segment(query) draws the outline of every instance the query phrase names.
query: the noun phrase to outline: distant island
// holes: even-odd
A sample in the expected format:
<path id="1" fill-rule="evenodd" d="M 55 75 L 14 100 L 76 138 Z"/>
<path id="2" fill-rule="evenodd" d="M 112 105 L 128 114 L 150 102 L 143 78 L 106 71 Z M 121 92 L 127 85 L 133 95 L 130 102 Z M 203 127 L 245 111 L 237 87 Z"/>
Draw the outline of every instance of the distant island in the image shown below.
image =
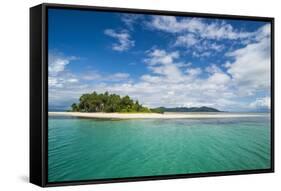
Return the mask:
<path id="1" fill-rule="evenodd" d="M 178 107 L 172 108 L 160 107 L 152 109 L 154 111 L 159 112 L 157 113 L 172 112 L 222 112 L 219 110 L 214 108 L 203 106 L 201 107 Z"/>
<path id="2" fill-rule="evenodd" d="M 115 94 L 110 94 L 107 92 L 103 93 L 99 93 L 95 92 L 84 94 L 79 98 L 79 103 L 72 103 L 70 112 L 94 112 L 117 113 L 153 113 L 176 112 L 221 112 L 214 108 L 208 107 L 202 106 L 204 107 L 182 107 L 168 108 L 164 107 L 152 108 L 145 107 L 136 100 L 136 102 L 127 95 L 123 97 L 119 95 Z"/>

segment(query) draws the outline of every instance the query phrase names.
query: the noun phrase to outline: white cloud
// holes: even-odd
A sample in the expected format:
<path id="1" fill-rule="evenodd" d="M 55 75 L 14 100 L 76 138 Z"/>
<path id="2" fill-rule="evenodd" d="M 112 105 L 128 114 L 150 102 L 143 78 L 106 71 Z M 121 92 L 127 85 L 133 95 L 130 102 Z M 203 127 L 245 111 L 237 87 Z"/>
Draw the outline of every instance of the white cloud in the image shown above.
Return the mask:
<path id="1" fill-rule="evenodd" d="M 176 46 L 180 46 L 193 49 L 199 54 L 201 55 L 202 54 L 207 52 L 205 51 L 213 51 L 220 52 L 225 48 L 224 45 L 220 44 L 219 44 L 216 42 L 210 42 L 209 40 L 203 39 L 193 34 L 189 33 L 186 34 L 177 36 L 174 45 Z"/>
<path id="2" fill-rule="evenodd" d="M 114 81 L 118 81 L 127 80 L 130 76 L 130 74 L 126 73 L 118 72 L 120 73 L 115 73 L 111 75 L 105 76 L 104 78 L 105 80 Z"/>
<path id="3" fill-rule="evenodd" d="M 102 73 L 98 71 L 87 71 L 79 74 L 79 75 L 82 80 L 91 81 L 99 82 L 106 81 L 120 81 L 128 79 L 130 76 L 131 75 L 127 73 L 117 72 L 119 73 L 108 74 Z"/>
<path id="4" fill-rule="evenodd" d="M 226 74 L 222 72 L 216 72 L 214 73 L 209 77 L 208 82 L 212 85 L 217 85 L 215 84 L 223 85 L 227 85 L 230 81 L 231 80 L 229 76 Z"/>
<path id="5" fill-rule="evenodd" d="M 178 36 L 176 40 L 175 45 L 182 45 L 187 46 L 189 47 L 194 45 L 198 43 L 199 41 L 194 34 L 184 34 L 186 35 Z"/>
<path id="6" fill-rule="evenodd" d="M 209 65 L 211 66 L 208 66 L 205 68 L 206 72 L 213 74 L 214 73 L 221 73 L 222 71 L 217 65 L 213 64 Z"/>
<path id="7" fill-rule="evenodd" d="M 212 53 L 209 51 L 199 52 L 193 51 L 192 54 L 192 56 L 197 58 L 201 59 L 205 57 L 209 57 Z"/>
<path id="8" fill-rule="evenodd" d="M 184 33 L 186 34 L 177 35 L 176 40 L 174 44 L 174 46 L 178 46 L 187 48 L 188 52 L 193 51 L 191 55 L 195 57 L 203 58 L 204 57 L 208 57 L 211 55 L 215 55 L 215 54 L 220 52 L 225 49 L 225 46 L 216 42 L 212 42 L 204 37 L 200 36 L 200 34 L 188 33 Z"/>
<path id="9" fill-rule="evenodd" d="M 162 77 L 158 76 L 148 75 L 150 74 L 144 74 L 146 75 L 142 75 L 141 78 L 142 81 L 150 83 L 161 83 L 162 81 Z"/>
<path id="10" fill-rule="evenodd" d="M 62 88 L 66 86 L 67 85 L 71 85 L 75 83 L 77 83 L 80 81 L 76 78 L 68 78 L 62 75 L 62 77 L 53 77 L 49 76 L 48 83 L 50 88 Z"/>
<path id="11" fill-rule="evenodd" d="M 250 108 L 257 109 L 270 109 L 271 105 L 271 101 L 270 97 L 261 97 L 263 98 L 258 98 L 254 101 L 249 104 Z"/>
<path id="12" fill-rule="evenodd" d="M 62 88 L 65 84 L 70 83 L 77 83 L 78 81 L 78 79 L 74 76 L 71 74 L 65 71 L 67 65 L 69 65 L 71 61 L 77 60 L 78 58 L 73 56 L 67 57 L 57 52 L 51 51 L 48 55 L 48 83 L 50 88 Z"/>
<path id="13" fill-rule="evenodd" d="M 224 45 L 215 43 L 211 43 L 206 47 L 209 49 L 211 49 L 219 52 L 223 50 L 224 49 Z"/>
<path id="14" fill-rule="evenodd" d="M 82 75 L 81 73 L 81 78 L 84 80 L 90 81 L 93 80 L 98 80 L 102 78 L 102 75 L 97 71 L 88 71 L 84 72 Z"/>
<path id="15" fill-rule="evenodd" d="M 116 79 L 121 80 L 129 78 L 130 74 L 126 73 L 116 73 L 112 75 L 112 79 Z"/>
<path id="16" fill-rule="evenodd" d="M 195 30 L 202 29 L 203 26 L 200 20 L 196 18 L 184 19 L 178 20 L 176 17 L 172 16 L 153 16 L 151 22 L 148 23 L 149 26 L 156 29 L 161 30 L 166 32 L 175 33 L 181 32 L 189 30 L 195 32 Z"/>
<path id="17" fill-rule="evenodd" d="M 172 16 L 153 16 L 151 21 L 148 25 L 153 28 L 159 30 L 172 33 L 188 33 L 186 32 L 197 34 L 204 38 L 211 39 L 240 39 L 247 38 L 254 35 L 250 32 L 238 31 L 234 29 L 231 25 L 224 22 L 218 21 L 213 21 L 210 23 L 205 22 L 209 19 L 189 18 L 179 19 L 179 18 Z"/>
<path id="18" fill-rule="evenodd" d="M 173 51 L 175 52 L 167 53 L 165 50 L 155 49 L 149 52 L 148 53 L 148 58 L 147 58 L 144 60 L 148 67 L 152 72 L 154 74 L 161 75 L 165 76 L 168 80 L 175 82 L 181 80 L 181 76 L 182 76 L 181 72 L 176 63 L 175 60 L 179 58 L 179 52 L 177 51 Z"/>
<path id="19" fill-rule="evenodd" d="M 49 76 L 48 80 L 48 84 L 50 88 L 54 87 L 58 88 L 63 87 L 62 83 L 60 83 L 58 79 L 55 77 L 53 77 Z"/>
<path id="20" fill-rule="evenodd" d="M 142 17 L 143 19 L 143 16 L 139 14 L 122 14 L 121 17 L 122 22 L 129 28 L 127 29 L 133 30 L 134 28 L 134 23 L 135 25 L 137 21 L 138 22 Z"/>
<path id="21" fill-rule="evenodd" d="M 49 75 L 54 76 L 55 76 L 59 73 L 64 71 L 67 64 L 68 65 L 70 62 L 70 61 L 78 59 L 78 58 L 73 56 L 69 57 L 66 57 L 60 54 L 61 53 L 51 52 L 48 56 L 48 69 Z"/>
<path id="22" fill-rule="evenodd" d="M 201 68 L 188 68 L 186 71 L 186 72 L 188 75 L 193 77 L 196 76 L 200 75 L 202 72 Z"/>
<path id="23" fill-rule="evenodd" d="M 225 65 L 228 73 L 232 76 L 233 80 L 237 85 L 239 89 L 240 94 L 251 95 L 259 91 L 265 90 L 270 91 L 270 67 L 271 63 L 270 52 L 270 40 L 269 36 L 265 34 L 259 35 L 258 42 L 251 43 L 244 47 L 228 53 L 227 55 L 233 58 L 235 60 L 232 63 L 228 62 Z M 271 31 L 266 30 L 268 34 Z M 260 36 L 263 36 L 262 39 Z"/>
<path id="24" fill-rule="evenodd" d="M 182 63 L 184 62 L 179 62 L 175 64 L 176 66 L 181 68 L 190 67 L 192 66 L 192 62 Z"/>
<path id="25" fill-rule="evenodd" d="M 270 38 L 271 30 L 271 28 L 270 24 L 267 24 L 263 26 L 258 29 L 255 33 L 255 38 L 258 42 L 259 41 L 265 38 Z"/>
<path id="26" fill-rule="evenodd" d="M 66 82 L 73 83 L 77 83 L 79 80 L 76 78 L 70 78 L 66 80 L 68 81 Z"/>
<path id="27" fill-rule="evenodd" d="M 152 29 L 161 31 L 173 34 L 175 34 L 175 40 L 171 43 L 175 46 L 185 47 L 189 53 L 194 57 L 201 58 L 208 57 L 216 54 L 224 50 L 228 47 L 223 44 L 222 40 L 229 40 L 237 42 L 241 44 L 248 44 L 254 41 L 259 41 L 259 39 L 264 37 L 270 29 L 269 24 L 261 28 L 257 31 L 251 31 L 251 32 L 240 30 L 235 29 L 232 25 L 225 22 L 225 21 L 196 18 L 183 18 L 172 16 L 153 16 L 150 21 L 147 25 Z"/>
<path id="28" fill-rule="evenodd" d="M 119 42 L 117 43 L 112 44 L 112 49 L 116 51 L 122 52 L 127 50 L 131 48 L 135 45 L 135 42 L 129 38 L 131 38 L 131 37 L 129 33 L 125 30 L 118 32 L 112 29 L 107 29 L 103 32 L 107 35 L 111 37 L 116 39 Z"/>

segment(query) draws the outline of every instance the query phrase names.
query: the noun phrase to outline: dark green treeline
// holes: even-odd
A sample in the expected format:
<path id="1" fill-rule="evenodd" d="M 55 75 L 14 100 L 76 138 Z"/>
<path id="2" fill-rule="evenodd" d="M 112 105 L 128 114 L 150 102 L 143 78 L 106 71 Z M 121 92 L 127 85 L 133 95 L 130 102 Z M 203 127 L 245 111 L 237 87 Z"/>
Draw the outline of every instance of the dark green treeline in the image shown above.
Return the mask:
<path id="1" fill-rule="evenodd" d="M 147 112 L 145 113 L 150 112 L 152 111 L 148 108 L 143 106 L 137 101 L 132 100 L 129 96 L 126 96 L 122 97 L 116 94 L 109 94 L 108 92 L 102 93 L 92 92 L 94 93 L 88 94 L 90 93 L 84 94 L 79 98 L 79 103 L 73 103 L 71 106 L 71 111 L 78 112 Z"/>

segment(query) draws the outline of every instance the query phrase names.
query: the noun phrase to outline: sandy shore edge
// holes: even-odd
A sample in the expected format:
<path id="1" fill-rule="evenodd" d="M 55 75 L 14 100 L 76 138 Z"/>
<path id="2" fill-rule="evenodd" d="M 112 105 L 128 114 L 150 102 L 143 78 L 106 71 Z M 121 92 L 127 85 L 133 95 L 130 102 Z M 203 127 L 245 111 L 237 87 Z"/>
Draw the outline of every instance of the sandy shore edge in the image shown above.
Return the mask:
<path id="1" fill-rule="evenodd" d="M 227 114 L 227 113 L 218 114 L 218 113 L 214 114 L 210 113 L 210 114 L 195 113 L 189 114 L 186 113 L 182 114 L 176 113 L 170 114 L 164 113 L 166 114 L 148 113 L 92 113 L 72 112 L 48 112 L 49 117 L 50 116 L 71 116 L 76 117 L 91 118 L 112 119 L 181 119 L 212 118 L 227 118 L 248 117 L 258 117 L 263 115 L 261 114 L 235 114 L 231 113 Z"/>

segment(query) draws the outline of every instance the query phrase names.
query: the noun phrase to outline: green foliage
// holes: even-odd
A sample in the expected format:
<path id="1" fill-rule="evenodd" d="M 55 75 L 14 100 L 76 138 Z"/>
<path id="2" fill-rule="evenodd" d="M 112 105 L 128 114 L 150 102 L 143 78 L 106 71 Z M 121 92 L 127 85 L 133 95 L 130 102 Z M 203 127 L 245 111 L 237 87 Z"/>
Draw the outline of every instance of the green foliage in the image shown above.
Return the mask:
<path id="1" fill-rule="evenodd" d="M 150 109 L 152 111 L 150 112 L 159 113 L 164 113 L 165 112 L 165 108 L 162 107 Z"/>
<path id="2" fill-rule="evenodd" d="M 83 94 L 79 99 L 79 103 L 73 103 L 71 106 L 72 110 L 70 111 L 83 112 L 132 112 L 130 113 L 139 112 L 148 113 L 152 111 L 148 108 L 143 106 L 137 101 L 132 100 L 129 96 L 120 97 L 119 95 L 114 94 L 110 94 L 107 92 L 99 94 L 95 92 L 94 92 L 90 94 Z"/>
<path id="3" fill-rule="evenodd" d="M 79 110 L 77 105 L 78 104 L 74 103 L 71 105 L 72 111 L 78 111 Z"/>
<path id="4" fill-rule="evenodd" d="M 214 108 L 204 106 L 202 107 L 189 107 L 191 108 L 185 107 L 180 107 L 170 108 L 160 107 L 151 109 L 152 112 L 162 113 L 167 112 L 220 112 L 220 111 Z"/>

